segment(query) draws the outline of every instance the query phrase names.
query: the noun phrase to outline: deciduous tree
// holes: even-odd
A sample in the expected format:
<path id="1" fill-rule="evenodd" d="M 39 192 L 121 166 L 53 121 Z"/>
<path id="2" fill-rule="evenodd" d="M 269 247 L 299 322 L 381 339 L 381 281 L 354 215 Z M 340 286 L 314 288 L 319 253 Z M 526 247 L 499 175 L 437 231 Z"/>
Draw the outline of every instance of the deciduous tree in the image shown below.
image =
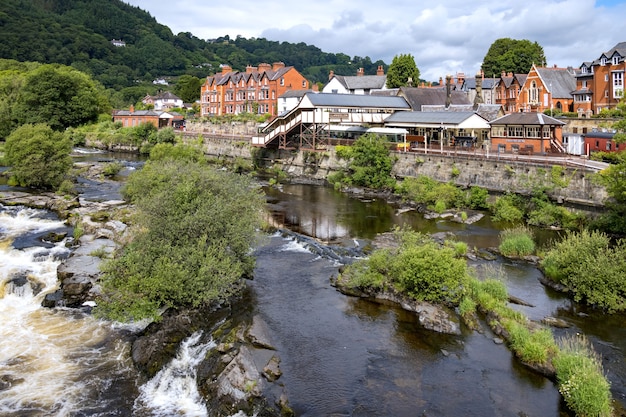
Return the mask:
<path id="1" fill-rule="evenodd" d="M 70 154 L 72 148 L 72 144 L 68 137 L 62 133 L 53 131 L 49 126 L 42 124 L 32 125 L 28 124 L 20 127 L 13 131 L 7 138 L 5 148 L 5 156 L 7 164 L 11 166 L 12 179 L 19 185 L 28 187 L 46 189 L 56 189 L 63 181 L 72 165 Z"/>
<path id="2" fill-rule="evenodd" d="M 414 58 L 411 54 L 401 54 L 394 57 L 387 71 L 387 79 L 386 84 L 387 88 L 396 88 L 409 85 L 411 83 L 416 86 L 419 82 L 420 72 L 416 65 Z"/>
<path id="3" fill-rule="evenodd" d="M 482 70 L 487 77 L 498 76 L 503 72 L 511 72 L 515 74 L 527 74 L 534 63 L 538 66 L 546 66 L 546 60 L 543 49 L 537 42 L 532 42 L 528 40 L 519 40 L 508 38 L 501 38 L 493 42 L 483 60 Z"/>

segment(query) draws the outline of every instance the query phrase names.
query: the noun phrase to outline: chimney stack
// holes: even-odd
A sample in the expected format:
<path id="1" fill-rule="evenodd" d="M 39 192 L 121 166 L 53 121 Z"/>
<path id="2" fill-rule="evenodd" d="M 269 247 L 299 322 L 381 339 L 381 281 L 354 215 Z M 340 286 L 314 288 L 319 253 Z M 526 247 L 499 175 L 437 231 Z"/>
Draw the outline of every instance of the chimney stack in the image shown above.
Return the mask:
<path id="1" fill-rule="evenodd" d="M 359 68 L 357 71 L 357 76 L 363 76 L 364 74 L 364 68 Z"/>
<path id="2" fill-rule="evenodd" d="M 225 64 L 223 64 L 222 67 L 222 74 L 226 74 L 232 71 L 232 69 L 229 65 Z"/>
<path id="3" fill-rule="evenodd" d="M 334 71 L 332 70 L 330 70 L 329 75 L 329 82 L 334 76 Z"/>
<path id="4" fill-rule="evenodd" d="M 377 74 L 378 76 L 382 76 L 385 75 L 384 70 L 382 65 L 379 65 L 377 69 Z"/>
<path id="5" fill-rule="evenodd" d="M 446 78 L 446 101 L 445 105 L 446 109 L 450 107 L 451 103 L 451 82 L 452 78 L 451 75 L 447 75 Z"/>

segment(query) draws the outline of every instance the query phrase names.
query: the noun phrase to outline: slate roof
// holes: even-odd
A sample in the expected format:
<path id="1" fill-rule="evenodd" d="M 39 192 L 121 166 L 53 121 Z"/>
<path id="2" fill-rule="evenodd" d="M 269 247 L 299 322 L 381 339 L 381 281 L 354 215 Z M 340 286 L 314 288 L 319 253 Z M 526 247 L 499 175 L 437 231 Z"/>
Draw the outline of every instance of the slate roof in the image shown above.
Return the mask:
<path id="1" fill-rule="evenodd" d="M 164 115 L 164 114 L 168 114 L 174 116 L 174 118 L 181 117 L 183 116 L 177 112 L 169 111 L 141 110 L 132 111 L 128 110 L 117 110 L 113 112 L 113 116 L 126 116 L 149 117 L 160 117 Z"/>
<path id="2" fill-rule="evenodd" d="M 572 98 L 572 92 L 576 90 L 576 79 L 572 69 L 558 68 L 536 68 L 538 74 L 542 80 L 544 85 L 552 94 L 552 98 Z"/>
<path id="3" fill-rule="evenodd" d="M 626 42 L 620 42 L 608 51 L 602 54 L 601 56 L 604 56 L 608 58 L 608 59 L 612 58 L 615 53 L 616 53 L 622 57 L 622 62 L 625 56 L 626 58 Z"/>
<path id="4" fill-rule="evenodd" d="M 429 112 L 417 111 L 400 111 L 391 115 L 385 119 L 385 124 L 400 123 L 412 123 L 433 124 L 437 124 L 441 123 L 446 124 L 459 124 L 476 114 L 474 111 L 466 112 L 460 112 L 438 111 Z"/>
<path id="5" fill-rule="evenodd" d="M 360 76 L 342 76 L 345 82 L 345 86 L 350 90 L 361 89 L 383 89 L 386 83 L 387 77 L 386 75 L 364 75 Z"/>
<path id="6" fill-rule="evenodd" d="M 541 113 L 533 112 L 515 112 L 491 121 L 490 123 L 492 126 L 497 125 L 553 125 L 558 126 L 567 124 L 559 120 Z"/>
<path id="7" fill-rule="evenodd" d="M 423 105 L 446 105 L 446 88 L 444 87 L 427 88 L 413 87 L 401 87 L 397 94 L 404 97 L 414 111 L 421 111 Z M 451 104 L 472 104 L 469 100 L 466 93 L 461 91 L 451 91 Z"/>
<path id="8" fill-rule="evenodd" d="M 406 100 L 402 97 L 396 96 L 391 97 L 387 96 L 378 96 L 355 94 L 316 93 L 307 93 L 303 99 L 308 99 L 314 107 L 342 107 L 365 108 L 409 109 L 410 107 Z"/>
<path id="9" fill-rule="evenodd" d="M 493 104 L 479 103 L 476 109 L 474 105 L 450 105 L 446 111 L 445 105 L 422 105 L 422 111 L 425 112 L 441 111 L 464 112 L 475 112 L 484 118 L 489 121 L 494 120 L 499 117 L 502 106 L 498 104 Z"/>
<path id="10" fill-rule="evenodd" d="M 482 81 L 482 88 L 485 90 L 491 89 L 498 85 L 499 81 L 499 78 L 483 78 Z M 465 91 L 472 90 L 476 89 L 476 85 L 477 85 L 475 77 L 469 77 L 464 79 L 464 83 L 461 89 Z"/>
<path id="11" fill-rule="evenodd" d="M 310 89 L 305 89 L 307 90 L 289 90 L 282 94 L 279 98 L 299 98 L 304 96 L 305 94 L 310 93 L 314 93 L 314 91 Z"/>
<path id="12" fill-rule="evenodd" d="M 224 85 L 232 80 L 234 84 L 236 84 L 243 79 L 247 82 L 251 77 L 256 81 L 260 80 L 265 76 L 267 76 L 269 80 L 275 80 L 279 79 L 292 69 L 295 67 L 291 66 L 286 66 L 276 69 L 278 70 L 268 70 L 248 72 L 232 71 L 225 73 L 219 73 L 206 77 L 205 83 L 210 85 L 214 83 L 217 85 Z"/>

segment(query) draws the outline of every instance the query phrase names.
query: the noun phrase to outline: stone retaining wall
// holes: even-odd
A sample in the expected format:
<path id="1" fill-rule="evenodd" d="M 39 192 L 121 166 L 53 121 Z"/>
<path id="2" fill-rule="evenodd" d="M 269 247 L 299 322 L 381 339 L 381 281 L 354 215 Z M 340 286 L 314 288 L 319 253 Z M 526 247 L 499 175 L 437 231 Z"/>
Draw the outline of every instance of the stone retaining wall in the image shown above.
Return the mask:
<path id="1" fill-rule="evenodd" d="M 553 165 L 563 167 L 558 169 L 560 180 L 568 185 L 562 188 L 556 188 L 552 195 L 555 200 L 585 207 L 601 207 L 607 197 L 606 190 L 592 181 L 594 170 L 587 167 L 568 164 L 566 158 L 554 158 L 555 163 L 528 162 L 516 160 L 501 160 L 489 159 L 476 155 L 462 156 L 458 155 L 405 153 L 395 153 L 397 161 L 392 172 L 399 178 L 424 175 L 442 182 L 451 182 L 464 187 L 479 186 L 494 192 L 513 192 L 527 194 L 537 185 L 551 186 Z M 346 161 L 337 158 L 333 146 L 324 152 L 296 151 L 255 148 L 237 141 L 204 137 L 204 149 L 206 154 L 217 157 L 252 159 L 254 155 L 267 166 L 277 165 L 292 176 L 323 180 L 331 173 L 346 167 Z"/>

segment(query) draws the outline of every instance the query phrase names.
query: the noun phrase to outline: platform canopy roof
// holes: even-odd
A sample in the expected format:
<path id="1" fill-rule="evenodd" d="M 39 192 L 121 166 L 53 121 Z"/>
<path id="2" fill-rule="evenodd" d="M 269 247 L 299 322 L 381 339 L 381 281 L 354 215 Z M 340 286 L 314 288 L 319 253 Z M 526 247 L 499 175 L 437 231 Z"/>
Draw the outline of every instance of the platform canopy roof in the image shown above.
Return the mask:
<path id="1" fill-rule="evenodd" d="M 452 112 L 446 111 L 432 112 L 410 111 L 401 111 L 393 114 L 386 118 L 384 122 L 386 127 L 402 127 L 406 128 L 415 127 L 431 128 L 462 129 L 468 130 L 475 129 L 490 129 L 489 123 L 486 119 L 474 112 Z"/>

